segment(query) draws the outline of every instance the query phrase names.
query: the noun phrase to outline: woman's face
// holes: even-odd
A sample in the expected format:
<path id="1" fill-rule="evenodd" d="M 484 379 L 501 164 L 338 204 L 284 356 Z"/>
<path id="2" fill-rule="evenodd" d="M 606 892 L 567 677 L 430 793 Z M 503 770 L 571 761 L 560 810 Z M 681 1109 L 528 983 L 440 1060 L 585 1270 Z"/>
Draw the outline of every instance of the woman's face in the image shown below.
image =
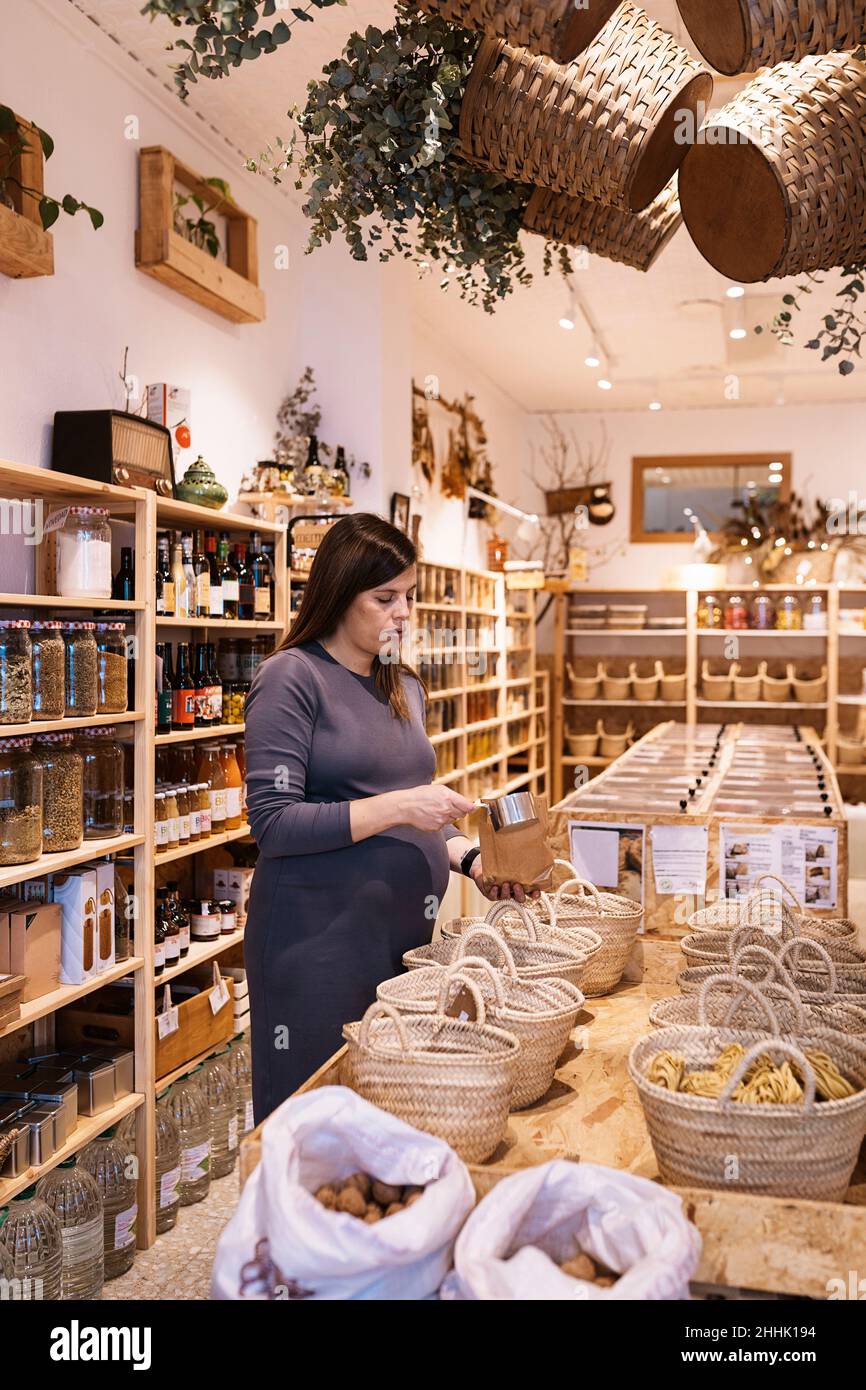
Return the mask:
<path id="1" fill-rule="evenodd" d="M 399 654 L 399 646 L 409 623 L 415 598 L 416 576 L 415 565 L 382 586 L 359 593 L 347 610 L 341 626 L 346 637 L 371 657 L 390 652 L 394 660 Z"/>

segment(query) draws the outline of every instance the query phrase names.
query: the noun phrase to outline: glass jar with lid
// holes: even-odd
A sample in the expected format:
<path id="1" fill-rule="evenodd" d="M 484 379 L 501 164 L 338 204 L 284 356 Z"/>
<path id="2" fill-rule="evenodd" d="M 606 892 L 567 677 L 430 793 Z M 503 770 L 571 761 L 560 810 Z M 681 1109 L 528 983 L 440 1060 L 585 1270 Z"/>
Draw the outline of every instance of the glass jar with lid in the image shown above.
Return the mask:
<path id="1" fill-rule="evenodd" d="M 787 594 L 780 598 L 777 606 L 775 626 L 777 630 L 802 630 L 803 624 L 803 615 L 799 597 L 795 594 Z"/>
<path id="2" fill-rule="evenodd" d="M 32 663 L 31 642 L 29 634 L 30 624 L 27 620 L 0 620 L 0 724 L 29 723 L 32 717 Z"/>
<path id="3" fill-rule="evenodd" d="M 41 856 L 43 831 L 42 812 L 43 773 L 41 763 L 32 750 L 32 739 L 22 738 L 0 738 L 0 865 L 6 866 L 31 862 Z"/>
<path id="4" fill-rule="evenodd" d="M 43 784 L 43 820 L 42 841 L 43 851 L 47 853 L 77 849 L 83 842 L 83 758 L 74 747 L 72 734 L 60 732 L 38 736 L 34 744 L 34 750 L 41 763 Z"/>
<path id="5" fill-rule="evenodd" d="M 125 637 L 125 624 L 121 622 L 102 622 L 96 624 L 97 676 L 97 708 L 99 713 L 124 713 L 127 709 L 127 655 Z"/>
<path id="6" fill-rule="evenodd" d="M 92 622 L 64 622 L 62 628 L 65 646 L 65 714 L 69 717 L 91 717 L 97 713 L 97 650 L 95 636 L 96 624 Z"/>
<path id="7" fill-rule="evenodd" d="M 56 533 L 57 545 L 57 592 L 60 597 L 87 599 L 110 598 L 112 590 L 111 551 L 111 533 L 108 510 L 100 507 L 73 506 L 68 509 L 64 523 Z"/>
<path id="8" fill-rule="evenodd" d="M 720 601 L 716 596 L 709 594 L 700 596 L 698 608 L 698 626 L 703 629 L 722 628 L 723 613 Z"/>
<path id="9" fill-rule="evenodd" d="M 749 624 L 748 606 L 744 598 L 738 594 L 728 596 L 725 608 L 724 623 L 725 628 L 731 630 L 748 630 Z"/>
<path id="10" fill-rule="evenodd" d="M 753 600 L 751 620 L 753 629 L 765 631 L 774 629 L 776 611 L 774 602 L 771 596 L 767 594 L 757 594 Z"/>
<path id="11" fill-rule="evenodd" d="M 112 725 L 82 730 L 75 743 L 83 759 L 83 814 L 85 839 L 110 838 L 122 834 L 124 793 L 124 763 L 122 746 L 116 741 L 116 729 Z"/>
<path id="12" fill-rule="evenodd" d="M 813 592 L 807 596 L 804 606 L 803 621 L 804 630 L 824 633 L 827 629 L 827 615 L 823 593 Z"/>
<path id="13" fill-rule="evenodd" d="M 65 646 L 62 629 L 62 622 L 57 620 L 31 622 L 30 631 L 32 666 L 32 719 L 37 720 L 58 720 L 63 718 L 65 713 Z"/>

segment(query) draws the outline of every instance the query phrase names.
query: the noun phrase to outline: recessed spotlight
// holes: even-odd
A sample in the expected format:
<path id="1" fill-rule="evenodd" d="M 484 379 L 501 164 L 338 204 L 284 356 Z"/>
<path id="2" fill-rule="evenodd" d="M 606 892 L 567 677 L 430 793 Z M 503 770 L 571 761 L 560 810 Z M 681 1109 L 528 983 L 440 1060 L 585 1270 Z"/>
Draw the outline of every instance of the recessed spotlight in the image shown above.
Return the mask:
<path id="1" fill-rule="evenodd" d="M 591 369 L 596 369 L 601 365 L 600 360 L 596 355 L 590 354 L 585 359 L 585 365 Z"/>
<path id="2" fill-rule="evenodd" d="M 769 470 L 772 472 L 783 472 L 783 464 L 778 461 L 774 461 L 769 464 Z"/>
<path id="3" fill-rule="evenodd" d="M 664 475 L 661 479 L 661 483 L 664 485 L 670 485 L 672 481 L 671 475 Z"/>
<path id="4" fill-rule="evenodd" d="M 605 378 L 601 378 L 597 383 L 598 388 L 605 391 L 609 391 L 613 389 L 613 383 L 609 380 Z"/>
<path id="5" fill-rule="evenodd" d="M 661 402 L 657 400 L 654 400 L 649 403 L 648 409 L 654 412 L 661 411 L 663 407 Z"/>
<path id="6" fill-rule="evenodd" d="M 744 297 L 745 293 L 744 287 L 737 285 L 731 285 L 726 291 L 726 296 L 730 299 L 740 299 Z"/>
<path id="7" fill-rule="evenodd" d="M 748 336 L 746 328 L 736 327 L 730 330 L 729 337 L 733 340 L 743 340 Z"/>
<path id="8" fill-rule="evenodd" d="M 559 319 L 559 326 L 565 330 L 574 330 L 575 326 L 575 323 L 573 319 L 566 314 Z"/>

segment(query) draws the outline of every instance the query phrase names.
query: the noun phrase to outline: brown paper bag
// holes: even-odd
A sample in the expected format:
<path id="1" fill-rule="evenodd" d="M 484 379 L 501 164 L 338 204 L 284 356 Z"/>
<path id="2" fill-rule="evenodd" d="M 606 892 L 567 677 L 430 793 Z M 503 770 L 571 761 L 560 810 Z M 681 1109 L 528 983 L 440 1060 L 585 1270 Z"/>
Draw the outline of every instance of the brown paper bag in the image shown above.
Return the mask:
<path id="1" fill-rule="evenodd" d="M 548 842 L 548 803 L 546 795 L 536 796 L 538 819 L 535 823 L 494 830 L 487 808 L 474 812 L 470 817 L 470 824 L 478 832 L 484 880 L 493 883 L 518 883 L 527 891 L 538 889 L 546 890 L 552 887 L 554 856 Z"/>

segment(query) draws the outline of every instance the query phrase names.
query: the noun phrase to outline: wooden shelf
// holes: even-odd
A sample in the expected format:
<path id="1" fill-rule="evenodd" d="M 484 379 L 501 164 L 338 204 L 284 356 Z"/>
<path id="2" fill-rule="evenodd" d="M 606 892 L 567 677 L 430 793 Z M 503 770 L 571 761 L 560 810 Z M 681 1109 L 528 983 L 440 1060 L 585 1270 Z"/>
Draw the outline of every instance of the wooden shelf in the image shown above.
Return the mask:
<path id="1" fill-rule="evenodd" d="M 471 774 L 487 767 L 503 761 L 505 757 L 505 753 L 500 751 L 495 754 L 476 762 L 467 764 L 465 770 L 467 774 Z"/>
<path id="2" fill-rule="evenodd" d="M 835 769 L 837 775 L 847 775 L 866 776 L 866 764 L 847 764 L 836 762 Z"/>
<path id="3" fill-rule="evenodd" d="M 568 765 L 574 765 L 594 767 L 606 767 L 616 760 L 615 758 L 603 757 L 596 755 L 581 757 L 576 757 L 568 755 L 563 755 L 561 759 L 562 763 Z"/>
<path id="4" fill-rule="evenodd" d="M 67 868 L 110 854 L 116 854 L 144 843 L 144 835 L 125 834 L 108 839 L 87 840 L 76 850 L 52 854 L 44 854 L 30 863 L 0 868 L 0 889 L 49 873 L 61 872 Z"/>
<path id="5" fill-rule="evenodd" d="M 316 513 L 323 512 L 332 507 L 337 510 L 351 508 L 354 504 L 354 500 L 344 495 L 332 495 L 325 501 L 319 501 L 315 497 L 276 492 L 239 493 L 235 502 L 250 505 L 272 505 L 276 507 L 284 506 L 291 509 L 306 508 Z M 246 517 L 247 526 L 252 521 L 256 530 L 258 518 Z"/>
<path id="6" fill-rule="evenodd" d="M 434 778 L 434 783 L 448 783 L 457 778 L 461 778 L 464 774 L 464 769 L 458 768 L 450 772 Z"/>
<path id="7" fill-rule="evenodd" d="M 72 732 L 77 729 L 104 726 L 113 726 L 141 721 L 146 717 L 142 711 L 133 711 L 120 714 L 100 715 L 89 717 L 72 717 L 55 720 L 35 721 L 25 724 L 0 725 L 0 737 L 23 736 L 35 737 L 41 734 L 51 732 Z"/>
<path id="8" fill-rule="evenodd" d="M 54 595 L 34 594 L 20 594 L 5 592 L 0 594 L 0 607 L 37 607 L 75 611 L 86 611 L 101 610 L 131 612 L 143 611 L 146 606 L 144 601 L 115 600 L 106 598 L 92 599 L 68 598 Z"/>
<path id="9" fill-rule="evenodd" d="M 428 702 L 435 700 L 439 700 L 458 697 L 463 693 L 464 686 L 453 687 L 453 688 L 441 691 L 432 691 L 427 695 Z"/>
<path id="10" fill-rule="evenodd" d="M 263 534 L 277 534 L 285 531 L 285 525 L 226 510 L 220 510 L 177 499 L 157 497 L 157 523 L 161 526 L 188 521 L 193 525 L 213 530 L 239 530 L 245 533 L 257 531 Z"/>
<path id="11" fill-rule="evenodd" d="M 506 688 L 512 688 L 518 686 L 529 684 L 533 681 L 534 677 L 532 676 L 526 676 L 524 677 L 519 677 L 506 679 L 505 684 Z"/>
<path id="12" fill-rule="evenodd" d="M 480 732 L 497 726 L 504 721 L 500 716 L 495 716 L 485 720 L 472 723 L 466 726 L 465 732 L 468 733 Z"/>
<path id="13" fill-rule="evenodd" d="M 90 1142 L 145 1102 L 145 1095 L 131 1092 L 95 1116 L 80 1116 L 74 1130 L 63 1146 L 55 1152 L 45 1164 L 30 1168 L 15 1179 L 0 1179 L 0 1206 L 4 1205 L 16 1195 L 37 1182 L 41 1177 L 50 1172 L 66 1159 L 72 1157 Z"/>
<path id="14" fill-rule="evenodd" d="M 565 635 L 571 637 L 575 636 L 614 637 L 678 637 L 687 635 L 687 628 L 652 628 L 648 627 L 643 629 L 589 628 L 566 628 Z"/>
<path id="15" fill-rule="evenodd" d="M 528 740 L 520 744 L 506 749 L 506 757 L 511 758 L 530 749 L 533 746 L 534 740 Z"/>
<path id="16" fill-rule="evenodd" d="M 712 637 L 735 636 L 740 637 L 785 639 L 798 638 L 815 639 L 819 640 L 826 639 L 829 635 L 828 629 L 809 631 L 799 629 L 789 630 L 767 629 L 769 630 L 753 629 L 699 628 L 697 630 L 698 637 Z"/>
<path id="17" fill-rule="evenodd" d="M 189 741 L 209 738 L 224 737 L 234 735 L 243 735 L 246 726 L 242 722 L 238 724 L 220 724 L 209 727 L 195 728 L 188 730 L 173 731 L 167 734 L 156 734 L 154 741 L 157 746 L 184 743 Z"/>
<path id="18" fill-rule="evenodd" d="M 756 708 L 774 710 L 794 709 L 799 710 L 819 710 L 828 708 L 827 702 L 796 702 L 792 701 L 778 702 L 772 702 L 764 700 L 752 701 L 731 700 L 727 701 L 712 701 L 699 698 L 696 703 L 699 708 Z"/>
<path id="19" fill-rule="evenodd" d="M 585 700 L 564 697 L 561 704 L 569 706 L 588 706 L 592 707 L 605 705 L 618 707 L 627 706 L 633 706 L 637 709 L 644 707 L 655 707 L 678 708 L 685 707 L 687 701 L 637 700 L 633 695 L 622 700 L 604 699 L 604 698 Z"/>
<path id="20" fill-rule="evenodd" d="M 277 620 L 259 621 L 243 621 L 212 618 L 156 617 L 156 628 L 203 629 L 207 628 L 227 632 L 281 632 L 285 629 L 283 623 Z"/>
<path id="21" fill-rule="evenodd" d="M 118 963 L 80 986 L 62 985 L 58 988 L 21 1005 L 20 1017 L 0 1029 L 0 1038 L 7 1036 L 73 1002 L 141 968 L 144 962 L 143 957 L 134 956 Z"/>
<path id="22" fill-rule="evenodd" d="M 199 841 L 157 854 L 155 860 L 154 867 L 158 869 L 162 865 L 176 861 L 239 839 L 245 838 L 251 834 L 248 823 L 239 827 L 213 835 L 204 840 Z"/>
<path id="23" fill-rule="evenodd" d="M 154 983 L 157 988 L 202 963 L 213 959 L 232 946 L 242 943 L 244 936 L 243 928 L 234 932 L 222 935 L 215 941 L 207 943 L 192 941 L 187 956 L 176 965 L 165 969 L 162 974 L 154 977 Z"/>
<path id="24" fill-rule="evenodd" d="M 466 730 L 459 728 L 454 730 L 444 731 L 437 733 L 428 735 L 430 743 L 435 746 L 461 736 Z"/>
<path id="25" fill-rule="evenodd" d="M 36 496 L 61 502 L 74 498 L 92 498 L 95 504 L 109 506 L 113 516 L 119 516 L 122 510 L 132 517 L 145 494 L 139 490 L 84 478 L 51 469 L 0 459 L 0 477 L 4 497 L 29 500 Z M 43 599 L 37 596 L 26 596 L 30 600 L 49 603 L 59 601 L 50 597 Z M 102 600 L 100 604 L 109 604 L 109 600 Z"/>
<path id="26" fill-rule="evenodd" d="M 159 1099 L 170 1086 L 188 1074 L 216 1053 L 226 1048 L 230 1040 L 230 1037 L 211 1045 L 210 1047 L 189 1060 L 177 1068 L 156 1080 L 156 1095 Z"/>

